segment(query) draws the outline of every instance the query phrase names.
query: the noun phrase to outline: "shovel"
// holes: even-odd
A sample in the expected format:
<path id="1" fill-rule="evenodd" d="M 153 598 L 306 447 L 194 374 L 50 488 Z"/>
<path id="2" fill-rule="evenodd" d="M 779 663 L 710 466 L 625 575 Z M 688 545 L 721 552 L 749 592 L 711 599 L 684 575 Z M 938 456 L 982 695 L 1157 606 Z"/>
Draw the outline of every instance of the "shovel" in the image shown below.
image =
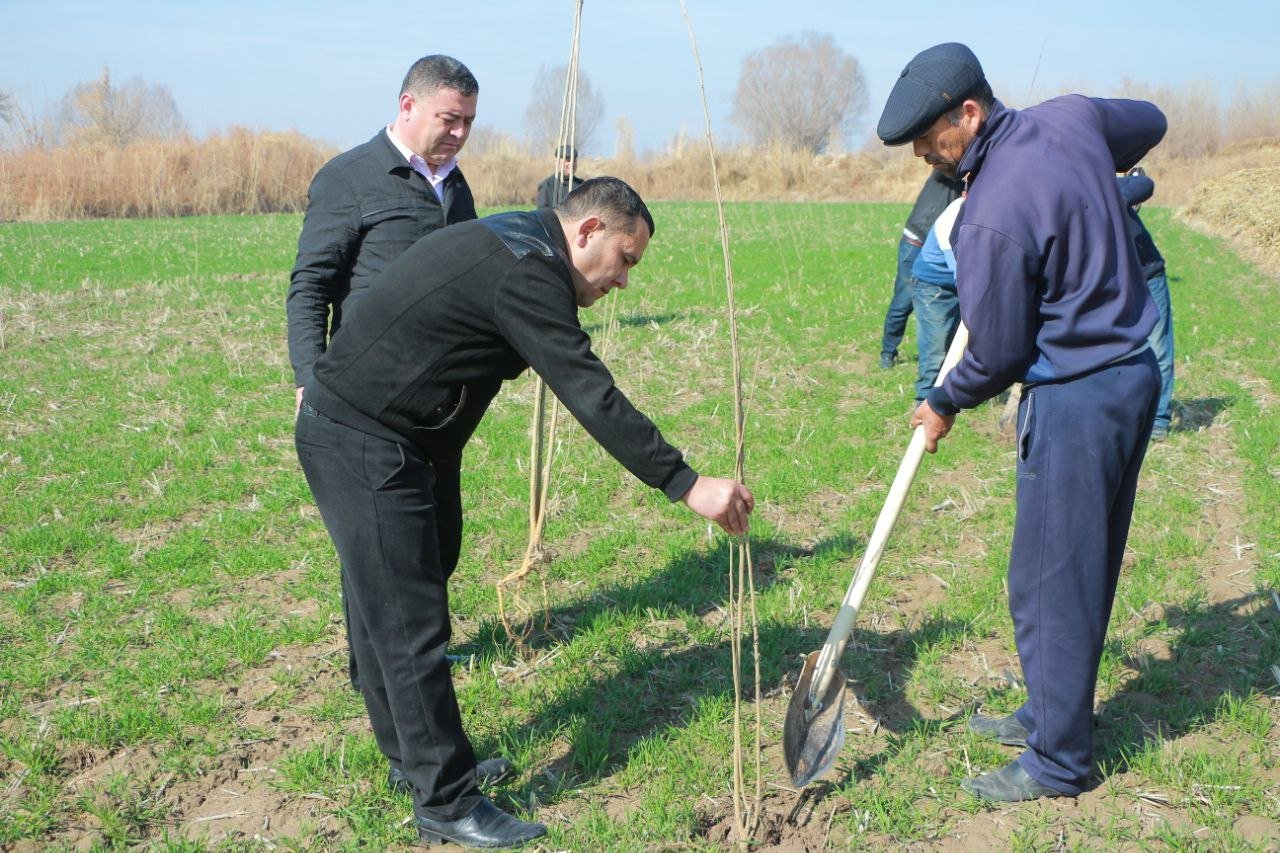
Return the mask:
<path id="1" fill-rule="evenodd" d="M 786 713 L 783 737 L 786 767 L 795 787 L 803 787 L 831 768 L 844 744 L 845 730 L 843 718 L 846 678 L 838 664 L 857 618 L 860 606 L 879 563 L 888 540 L 925 451 L 925 433 L 923 424 L 915 429 L 867 545 L 866 550 L 822 648 L 808 655 Z M 962 322 L 957 329 L 935 383 L 940 385 L 948 372 L 959 361 L 967 342 L 967 331 Z"/>

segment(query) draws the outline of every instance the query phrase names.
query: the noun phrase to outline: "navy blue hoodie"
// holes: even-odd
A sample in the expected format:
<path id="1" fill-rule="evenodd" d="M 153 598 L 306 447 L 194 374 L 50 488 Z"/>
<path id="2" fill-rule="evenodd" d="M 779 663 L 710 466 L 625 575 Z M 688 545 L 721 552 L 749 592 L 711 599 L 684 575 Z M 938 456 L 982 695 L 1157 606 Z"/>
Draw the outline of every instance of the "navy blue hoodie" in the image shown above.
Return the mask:
<path id="1" fill-rule="evenodd" d="M 1129 169 L 1163 138 L 1167 125 L 1164 115 L 1151 103 L 1067 95 L 1018 112 L 997 102 L 957 169 L 968 180 L 968 195 L 952 233 L 961 317 L 970 333 L 964 357 L 927 399 L 934 410 L 946 416 L 977 405 L 1019 381 L 1029 384 L 1078 377 L 1142 349 L 1158 317 L 1126 227 L 1128 216 L 1114 175 Z"/>

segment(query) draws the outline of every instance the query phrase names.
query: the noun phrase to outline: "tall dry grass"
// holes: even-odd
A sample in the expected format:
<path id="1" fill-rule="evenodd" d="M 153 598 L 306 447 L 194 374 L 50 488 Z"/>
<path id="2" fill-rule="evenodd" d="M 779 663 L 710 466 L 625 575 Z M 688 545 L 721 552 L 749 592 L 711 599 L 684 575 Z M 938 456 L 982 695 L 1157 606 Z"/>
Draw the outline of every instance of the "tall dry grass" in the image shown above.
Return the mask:
<path id="1" fill-rule="evenodd" d="M 296 133 L 264 133 L 234 128 L 202 140 L 138 141 L 119 148 L 103 146 L 45 148 L 35 147 L 0 155 L 0 220 L 53 220 L 107 217 L 162 217 L 187 215 L 297 211 L 304 209 L 307 187 L 314 173 L 334 152 Z"/>
<path id="2" fill-rule="evenodd" d="M 858 154 L 813 155 L 787 150 L 717 149 L 719 176 L 725 199 L 732 201 L 782 200 L 801 201 L 912 201 L 927 175 L 918 160 L 899 150 L 886 155 Z M 646 157 L 582 158 L 576 172 L 583 177 L 610 175 L 626 180 L 647 200 L 712 200 L 714 195 L 704 142 L 695 141 L 673 147 L 666 154 Z M 478 204 L 489 206 L 533 204 L 537 183 L 550 173 L 553 164 L 518 153 L 486 151 L 480 155 L 466 156 L 463 167 Z"/>
<path id="3" fill-rule="evenodd" d="M 237 128 L 201 141 L 142 141 L 119 148 L 33 148 L 0 154 L 0 220 L 55 220 L 110 217 L 145 217 L 302 211 L 305 207 L 307 186 L 317 169 L 336 151 L 296 134 L 256 133 Z M 924 179 L 925 169 L 906 152 L 812 155 L 792 151 L 733 149 L 720 152 L 721 183 L 728 200 L 911 201 Z M 713 194 L 704 146 L 693 140 L 655 157 L 584 158 L 577 167 L 583 177 L 608 174 L 627 180 L 647 199 L 710 200 Z M 485 206 L 533 205 L 537 185 L 555 166 L 512 145 L 488 145 L 478 152 L 465 152 L 461 163 L 478 204 Z"/>
<path id="4" fill-rule="evenodd" d="M 234 128 L 198 141 L 138 141 L 121 148 L 50 147 L 34 144 L 19 150 L 0 151 L 0 220 L 52 220 L 97 217 L 158 217 L 203 214 L 294 212 L 305 209 L 307 187 L 316 170 L 337 151 L 296 133 L 273 133 Z M 1264 250 L 1271 266 L 1278 269 L 1275 219 L 1242 222 L 1234 208 L 1267 208 L 1275 190 L 1280 164 L 1280 82 L 1254 90 L 1239 89 L 1228 102 L 1219 103 L 1208 85 L 1190 85 L 1177 90 L 1124 81 L 1114 94 L 1153 99 L 1171 119 L 1167 139 L 1143 164 L 1158 184 L 1154 204 L 1188 208 L 1188 219 Z M 814 155 L 782 149 L 719 148 L 719 178 L 725 199 L 732 201 L 913 201 L 928 169 L 905 148 L 884 149 L 871 144 L 861 152 Z M 646 199 L 711 200 L 714 196 L 702 138 L 676 136 L 661 153 L 635 157 L 629 144 L 618 143 L 619 157 L 586 157 L 577 166 L 583 177 L 608 174 L 628 180 Z M 493 207 L 533 205 L 537 184 L 555 167 L 549 158 L 531 154 L 527 144 L 479 127 L 463 157 L 463 167 L 479 205 Z"/>

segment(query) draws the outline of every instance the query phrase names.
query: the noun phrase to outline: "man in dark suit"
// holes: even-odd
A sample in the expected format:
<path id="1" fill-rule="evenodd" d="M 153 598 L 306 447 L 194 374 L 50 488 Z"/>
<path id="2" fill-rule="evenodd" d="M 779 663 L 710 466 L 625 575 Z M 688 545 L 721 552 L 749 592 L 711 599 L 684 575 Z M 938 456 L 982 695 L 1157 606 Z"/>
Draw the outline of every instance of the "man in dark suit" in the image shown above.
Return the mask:
<path id="1" fill-rule="evenodd" d="M 588 180 L 556 208 L 501 214 L 443 229 L 421 239 L 388 268 L 317 365 L 305 391 L 295 435 L 299 459 L 338 554 L 349 599 L 350 633 L 369 719 L 380 748 L 411 784 L 420 838 L 478 847 L 518 846 L 545 833 L 544 825 L 520 820 L 500 810 L 479 791 L 476 759 L 463 728 L 445 651 L 450 635 L 447 582 L 459 559 L 461 522 L 460 467 L 463 449 L 504 381 L 533 368 L 593 438 L 643 482 L 735 535 L 745 534 L 754 502 L 751 492 L 737 481 L 700 476 L 618 389 L 609 371 L 595 356 L 577 313 L 616 288 L 625 288 L 654 231 L 653 218 L 637 194 L 618 178 Z"/>
<path id="2" fill-rule="evenodd" d="M 365 290 L 404 250 L 428 233 L 446 225 L 476 218 L 474 199 L 455 158 L 465 144 L 476 115 L 478 83 L 466 66 L 449 56 L 431 55 L 414 62 L 403 81 L 396 120 L 369 140 L 329 161 L 313 178 L 287 300 L 289 356 L 294 370 L 297 403 L 313 366 Z"/>

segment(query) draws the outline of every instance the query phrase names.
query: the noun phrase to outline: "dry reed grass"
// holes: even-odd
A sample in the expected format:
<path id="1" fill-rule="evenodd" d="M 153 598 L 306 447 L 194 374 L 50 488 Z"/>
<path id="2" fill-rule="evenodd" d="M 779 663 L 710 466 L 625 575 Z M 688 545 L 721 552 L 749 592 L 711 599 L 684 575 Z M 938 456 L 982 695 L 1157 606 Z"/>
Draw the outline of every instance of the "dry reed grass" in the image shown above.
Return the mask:
<path id="1" fill-rule="evenodd" d="M 42 149 L 30 148 L 0 156 L 0 220 L 54 220 L 109 217 L 159 217 L 193 215 L 300 211 L 305 207 L 306 189 L 315 172 L 333 152 L 296 133 L 255 133 L 239 127 L 200 141 L 139 141 L 120 148 L 99 147 Z"/>
<path id="2" fill-rule="evenodd" d="M 254 133 L 238 128 L 202 141 L 143 141 L 117 149 L 35 148 L 0 154 L 0 220 L 40 221 L 108 217 L 151 217 L 303 211 L 307 187 L 315 171 L 336 152 L 297 134 Z M 724 198 L 734 201 L 912 201 L 923 180 L 924 169 L 905 151 L 813 156 L 795 151 L 735 149 L 722 153 Z M 696 140 L 678 142 L 669 153 L 639 160 L 630 156 L 582 159 L 578 172 L 584 176 L 612 174 L 630 182 L 648 199 L 710 200 L 715 197 L 703 150 Z M 492 207 L 532 205 L 537 185 L 554 166 L 513 144 L 492 144 L 464 156 L 463 168 L 479 205 Z"/>
<path id="3" fill-rule="evenodd" d="M 295 133 L 257 133 L 237 127 L 199 141 L 142 141 L 117 149 L 32 148 L 0 154 L 0 220 L 40 221 L 106 217 L 154 217 L 303 211 L 307 187 L 316 170 L 337 151 Z M 1213 153 L 1190 157 L 1173 149 L 1159 149 L 1143 163 L 1158 185 L 1153 204 L 1186 208 L 1185 218 L 1205 230 L 1228 237 L 1271 270 L 1280 270 L 1280 215 L 1272 191 L 1280 180 L 1280 137 L 1271 136 L 1217 147 Z M 912 202 L 927 170 L 906 147 L 814 156 L 789 150 L 730 149 L 719 152 L 720 180 L 724 198 L 730 201 L 799 201 Z M 642 157 L 584 158 L 578 172 L 585 177 L 608 174 L 627 180 L 648 200 L 712 200 L 715 194 L 701 139 L 677 138 L 664 153 Z M 511 140 L 496 138 L 466 151 L 463 165 L 478 204 L 489 207 L 532 206 L 536 185 L 554 166 Z"/>

